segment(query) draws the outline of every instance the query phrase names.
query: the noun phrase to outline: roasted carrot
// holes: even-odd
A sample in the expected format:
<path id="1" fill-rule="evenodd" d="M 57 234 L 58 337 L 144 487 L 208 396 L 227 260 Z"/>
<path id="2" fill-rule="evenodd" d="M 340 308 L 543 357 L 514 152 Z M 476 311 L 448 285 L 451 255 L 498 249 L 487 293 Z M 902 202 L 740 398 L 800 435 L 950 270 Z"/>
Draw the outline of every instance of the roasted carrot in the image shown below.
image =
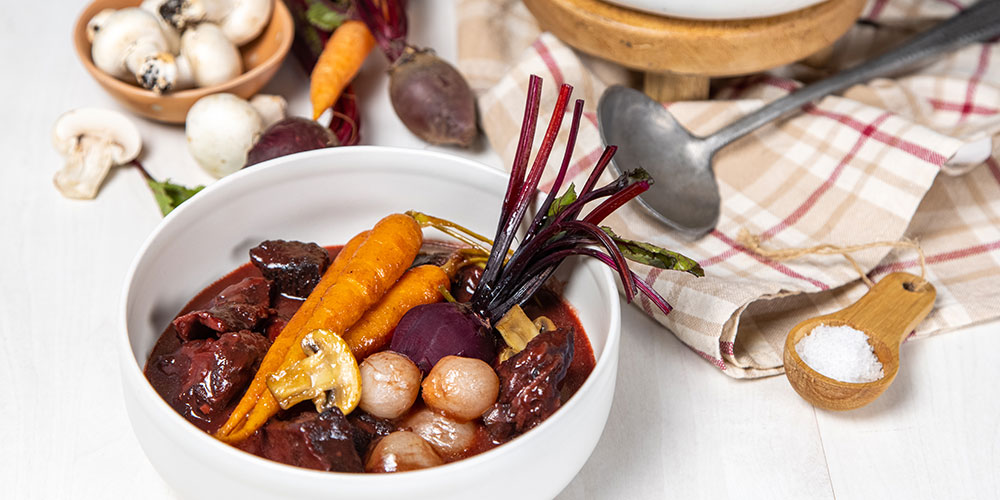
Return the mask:
<path id="1" fill-rule="evenodd" d="M 396 325 L 405 313 L 416 306 L 440 301 L 443 297 L 439 290 L 441 286 L 448 287 L 449 277 L 440 267 L 432 265 L 423 265 L 407 271 L 376 305 L 369 309 L 355 325 L 350 328 L 344 337 L 356 359 L 360 360 L 377 351 L 384 349 L 391 342 L 391 335 Z"/>
<path id="2" fill-rule="evenodd" d="M 411 264 L 422 243 L 422 232 L 412 217 L 401 214 L 392 214 L 379 221 L 349 259 L 332 285 L 324 291 L 313 309 L 306 312 L 307 317 L 296 322 L 297 329 L 290 331 L 298 312 L 278 336 L 293 339 L 283 349 L 274 353 L 284 358 L 277 367 L 273 361 L 266 366 L 262 363 L 251 386 L 260 378 L 266 387 L 266 377 L 289 366 L 306 356 L 304 351 L 292 347 L 300 345 L 303 337 L 313 330 L 323 328 L 342 336 L 366 311 L 380 300 Z M 253 394 L 248 391 L 226 424 L 215 436 L 228 442 L 237 442 L 250 436 L 278 411 L 278 403 L 269 391 L 262 389 Z M 269 349 L 265 362 L 272 353 Z M 307 301 L 314 299 L 312 293 Z"/>
<path id="3" fill-rule="evenodd" d="M 355 76 L 368 54 L 375 44 L 375 40 L 364 23 L 356 20 L 348 20 L 336 28 L 324 47 L 312 72 L 310 82 L 310 96 L 313 107 L 314 119 L 318 118 L 325 110 L 333 106 L 345 88 Z"/>
<path id="4" fill-rule="evenodd" d="M 358 248 L 368 237 L 371 231 L 365 231 L 355 236 L 343 247 L 311 293 L 275 339 L 265 356 L 250 386 L 226 422 L 217 432 L 217 436 L 222 438 L 228 435 L 243 423 L 246 416 L 263 393 L 267 393 L 266 379 L 267 375 L 276 371 L 284 360 L 286 353 L 295 347 L 298 334 L 319 304 L 323 295 L 336 281 Z"/>

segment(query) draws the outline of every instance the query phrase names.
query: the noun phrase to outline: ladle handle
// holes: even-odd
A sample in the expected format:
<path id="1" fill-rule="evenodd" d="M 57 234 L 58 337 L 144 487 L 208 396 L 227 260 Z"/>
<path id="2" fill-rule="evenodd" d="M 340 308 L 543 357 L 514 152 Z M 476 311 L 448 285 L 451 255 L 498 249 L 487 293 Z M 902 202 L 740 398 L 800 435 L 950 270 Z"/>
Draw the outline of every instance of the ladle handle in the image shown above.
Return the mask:
<path id="1" fill-rule="evenodd" d="M 900 46 L 880 56 L 828 78 L 804 87 L 767 105 L 727 126 L 705 139 L 713 150 L 720 148 L 773 120 L 819 98 L 880 76 L 891 74 L 924 59 L 957 49 L 968 44 L 1000 35 L 1000 0 L 982 0 L 960 13 L 915 36 Z"/>

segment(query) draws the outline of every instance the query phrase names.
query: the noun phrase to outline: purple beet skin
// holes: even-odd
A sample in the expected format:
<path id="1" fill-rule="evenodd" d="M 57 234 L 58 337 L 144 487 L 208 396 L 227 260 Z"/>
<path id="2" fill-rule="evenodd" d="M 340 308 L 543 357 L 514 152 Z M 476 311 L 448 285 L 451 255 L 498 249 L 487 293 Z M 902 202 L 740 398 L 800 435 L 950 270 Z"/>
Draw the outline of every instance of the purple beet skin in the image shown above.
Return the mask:
<path id="1" fill-rule="evenodd" d="M 453 355 L 480 359 L 491 364 L 496 356 L 496 343 L 488 327 L 482 323 L 468 307 L 462 304 L 444 302 L 418 306 L 405 314 L 396 327 L 391 344 L 390 349 L 406 355 L 426 374 L 443 357 Z"/>
<path id="2" fill-rule="evenodd" d="M 329 147 L 338 145 L 337 139 L 329 129 L 312 120 L 299 117 L 289 117 L 275 123 L 265 130 L 257 142 L 249 152 L 246 167 L 271 159 L 299 152 Z"/>

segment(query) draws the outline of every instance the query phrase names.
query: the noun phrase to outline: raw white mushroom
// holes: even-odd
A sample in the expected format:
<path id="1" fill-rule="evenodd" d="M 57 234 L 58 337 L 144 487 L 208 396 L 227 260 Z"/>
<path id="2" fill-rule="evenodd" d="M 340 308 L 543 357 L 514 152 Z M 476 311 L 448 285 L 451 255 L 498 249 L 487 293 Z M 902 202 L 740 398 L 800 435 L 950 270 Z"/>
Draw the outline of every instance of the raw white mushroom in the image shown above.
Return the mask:
<path id="1" fill-rule="evenodd" d="M 225 36 L 217 25 L 210 23 L 202 23 L 186 29 L 181 37 L 181 50 L 179 59 L 186 59 L 195 85 L 203 87 L 224 83 L 240 75 L 242 71 L 242 62 L 239 51 L 233 43 Z"/>
<path id="2" fill-rule="evenodd" d="M 287 102 L 283 97 L 276 95 L 258 94 L 251 98 L 249 102 L 259 114 L 262 120 L 263 128 L 266 129 L 275 123 L 285 118 L 287 111 Z"/>
<path id="3" fill-rule="evenodd" d="M 116 9 L 108 8 L 102 10 L 93 16 L 88 22 L 86 29 L 87 38 L 89 42 L 93 43 L 96 34 L 105 24 L 110 16 L 116 12 Z"/>
<path id="4" fill-rule="evenodd" d="M 54 176 L 54 184 L 65 197 L 78 199 L 93 199 L 112 166 L 124 164 L 135 159 L 141 148 L 141 137 L 135 125 L 121 113 L 100 108 L 80 108 L 63 114 L 57 120 L 53 129 L 53 144 L 65 158 L 65 165 Z"/>
<path id="5" fill-rule="evenodd" d="M 165 58 L 169 60 L 171 56 L 170 44 L 163 32 L 156 17 L 141 8 L 125 8 L 116 11 L 102 18 L 103 22 L 95 22 L 93 31 L 92 58 L 96 66 L 106 73 L 123 80 L 135 79 L 142 87 L 158 92 L 162 92 L 169 89 L 169 83 L 163 79 L 153 66 L 146 64 L 147 59 Z"/>
<path id="6" fill-rule="evenodd" d="M 257 37 L 270 19 L 274 0 L 165 0 L 159 11 L 169 23 L 179 29 L 206 21 L 218 23 L 227 37 L 236 45 L 242 45 Z"/>
<path id="7" fill-rule="evenodd" d="M 207 96 L 200 99 L 191 107 L 186 117 L 185 131 L 189 150 L 199 165 L 213 176 L 221 178 L 242 168 L 246 163 L 248 153 L 266 127 L 260 112 L 250 103 L 232 94 L 222 93 Z M 258 96 L 257 103 L 267 103 L 265 112 L 273 113 L 275 107 L 281 108 L 282 114 L 277 120 L 283 118 L 283 110 L 287 105 L 280 96 Z M 275 118 L 271 115 L 268 120 Z"/>
<path id="8" fill-rule="evenodd" d="M 177 54 L 180 49 L 180 32 L 164 19 L 159 10 L 161 5 L 168 0 L 145 0 L 140 4 L 139 8 L 151 13 L 157 20 L 170 46 L 170 53 Z"/>

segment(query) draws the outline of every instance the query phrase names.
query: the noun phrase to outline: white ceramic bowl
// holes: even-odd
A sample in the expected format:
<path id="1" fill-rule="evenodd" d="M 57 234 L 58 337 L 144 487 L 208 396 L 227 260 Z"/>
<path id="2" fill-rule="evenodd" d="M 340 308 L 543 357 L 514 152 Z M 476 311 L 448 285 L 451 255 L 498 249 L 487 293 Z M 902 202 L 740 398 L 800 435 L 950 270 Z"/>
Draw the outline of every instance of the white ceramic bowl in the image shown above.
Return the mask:
<path id="1" fill-rule="evenodd" d="M 559 275 L 568 282 L 563 296 L 573 305 L 591 341 L 597 361 L 592 374 L 567 404 L 535 429 L 491 451 L 454 463 L 425 470 L 393 474 L 353 474 L 321 472 L 288 466 L 250 455 L 215 440 L 184 420 L 163 401 L 143 377 L 142 368 L 159 334 L 189 299 L 202 288 L 248 260 L 247 250 L 266 238 L 296 239 L 324 244 L 340 244 L 389 213 L 415 209 L 450 219 L 492 235 L 506 184 L 506 175 L 476 162 L 440 153 L 379 147 L 352 147 L 317 150 L 276 159 L 221 179 L 171 213 L 152 233 L 136 256 L 126 279 L 121 306 L 120 359 L 125 403 L 135 433 L 149 459 L 167 483 L 185 498 L 298 499 L 342 498 L 355 500 L 395 498 L 469 499 L 552 498 L 570 482 L 592 452 L 607 421 L 615 385 L 620 335 L 619 300 L 611 272 L 596 261 L 565 262 Z"/>
<path id="2" fill-rule="evenodd" d="M 609 2 L 633 9 L 640 10 L 663 16 L 707 20 L 726 20 L 775 16 L 802 9 L 820 3 L 825 0 L 710 0 L 698 2 L 687 0 L 604 0 Z"/>

